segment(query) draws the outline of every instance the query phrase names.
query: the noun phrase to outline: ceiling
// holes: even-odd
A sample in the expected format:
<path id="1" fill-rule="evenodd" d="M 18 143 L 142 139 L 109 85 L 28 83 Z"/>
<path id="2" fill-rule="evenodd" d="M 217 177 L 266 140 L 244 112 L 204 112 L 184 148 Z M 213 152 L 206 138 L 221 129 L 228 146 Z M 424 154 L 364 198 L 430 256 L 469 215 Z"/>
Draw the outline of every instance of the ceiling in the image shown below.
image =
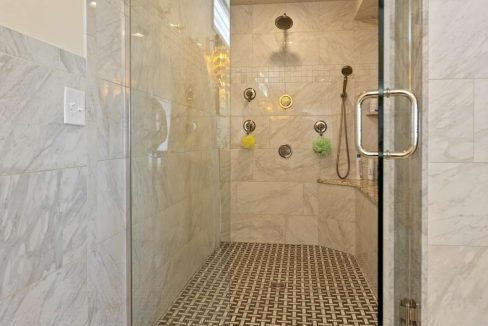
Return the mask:
<path id="1" fill-rule="evenodd" d="M 282 3 L 289 3 L 310 2 L 329 1 L 331 0 L 231 0 L 231 5 L 235 5 L 256 4 L 263 4 Z"/>

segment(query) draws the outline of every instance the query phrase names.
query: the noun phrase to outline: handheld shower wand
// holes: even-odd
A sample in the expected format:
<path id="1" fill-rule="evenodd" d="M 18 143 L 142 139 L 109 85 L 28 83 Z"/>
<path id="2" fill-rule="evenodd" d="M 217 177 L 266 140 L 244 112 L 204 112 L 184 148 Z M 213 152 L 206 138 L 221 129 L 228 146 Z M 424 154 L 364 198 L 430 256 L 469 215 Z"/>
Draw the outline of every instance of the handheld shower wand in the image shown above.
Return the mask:
<path id="1" fill-rule="evenodd" d="M 336 170 L 337 174 L 340 179 L 346 179 L 350 172 L 350 158 L 348 136 L 347 125 L 346 102 L 348 96 L 347 93 L 347 89 L 348 77 L 352 74 L 353 70 L 351 66 L 345 65 L 341 71 L 344 77 L 343 82 L 343 89 L 341 95 L 342 104 L 341 105 L 341 115 L 339 132 L 338 143 L 337 155 L 336 162 Z M 342 142 L 342 138 L 343 130 L 344 130 L 345 145 L 347 160 L 347 169 L 345 175 L 341 174 L 340 167 L 340 163 Z"/>

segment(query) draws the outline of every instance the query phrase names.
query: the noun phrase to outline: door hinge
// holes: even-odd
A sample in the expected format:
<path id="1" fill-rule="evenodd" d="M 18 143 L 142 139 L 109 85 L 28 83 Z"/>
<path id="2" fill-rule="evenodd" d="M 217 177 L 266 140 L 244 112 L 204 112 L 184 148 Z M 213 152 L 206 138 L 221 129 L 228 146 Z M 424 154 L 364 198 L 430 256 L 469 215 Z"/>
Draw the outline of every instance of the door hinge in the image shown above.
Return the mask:
<path id="1" fill-rule="evenodd" d="M 419 321 L 418 306 L 415 300 L 411 299 L 403 299 L 400 303 L 400 325 L 405 326 L 419 326 L 418 319 Z"/>

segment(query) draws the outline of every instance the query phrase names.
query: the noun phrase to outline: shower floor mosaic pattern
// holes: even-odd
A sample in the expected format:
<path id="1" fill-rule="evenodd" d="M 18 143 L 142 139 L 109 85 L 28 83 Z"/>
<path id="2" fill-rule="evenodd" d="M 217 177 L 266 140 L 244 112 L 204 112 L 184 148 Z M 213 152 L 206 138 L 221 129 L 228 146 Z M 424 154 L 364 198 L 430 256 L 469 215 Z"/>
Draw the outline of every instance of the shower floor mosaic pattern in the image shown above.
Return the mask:
<path id="1" fill-rule="evenodd" d="M 216 325 L 277 326 L 300 325 L 362 326 L 377 325 L 377 304 L 376 299 L 354 257 L 346 253 L 318 246 L 303 245 L 241 243 L 222 243 L 215 253 L 210 256 L 204 265 L 193 277 L 162 319 L 156 324 L 160 326 L 179 325 L 205 326 Z"/>

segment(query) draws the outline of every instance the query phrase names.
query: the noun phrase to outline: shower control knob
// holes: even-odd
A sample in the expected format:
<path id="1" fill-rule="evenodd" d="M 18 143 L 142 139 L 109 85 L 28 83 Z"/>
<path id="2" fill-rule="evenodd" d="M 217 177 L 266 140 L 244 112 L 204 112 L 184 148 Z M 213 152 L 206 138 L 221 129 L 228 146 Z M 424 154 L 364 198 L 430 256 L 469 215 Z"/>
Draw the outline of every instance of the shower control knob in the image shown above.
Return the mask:
<path id="1" fill-rule="evenodd" d="M 255 89 L 251 88 L 246 88 L 243 93 L 244 98 L 249 102 L 250 102 L 256 98 L 256 93 Z"/>
<path id="2" fill-rule="evenodd" d="M 315 122 L 314 126 L 314 130 L 321 136 L 326 132 L 328 127 L 326 122 L 322 120 L 319 120 Z"/>

